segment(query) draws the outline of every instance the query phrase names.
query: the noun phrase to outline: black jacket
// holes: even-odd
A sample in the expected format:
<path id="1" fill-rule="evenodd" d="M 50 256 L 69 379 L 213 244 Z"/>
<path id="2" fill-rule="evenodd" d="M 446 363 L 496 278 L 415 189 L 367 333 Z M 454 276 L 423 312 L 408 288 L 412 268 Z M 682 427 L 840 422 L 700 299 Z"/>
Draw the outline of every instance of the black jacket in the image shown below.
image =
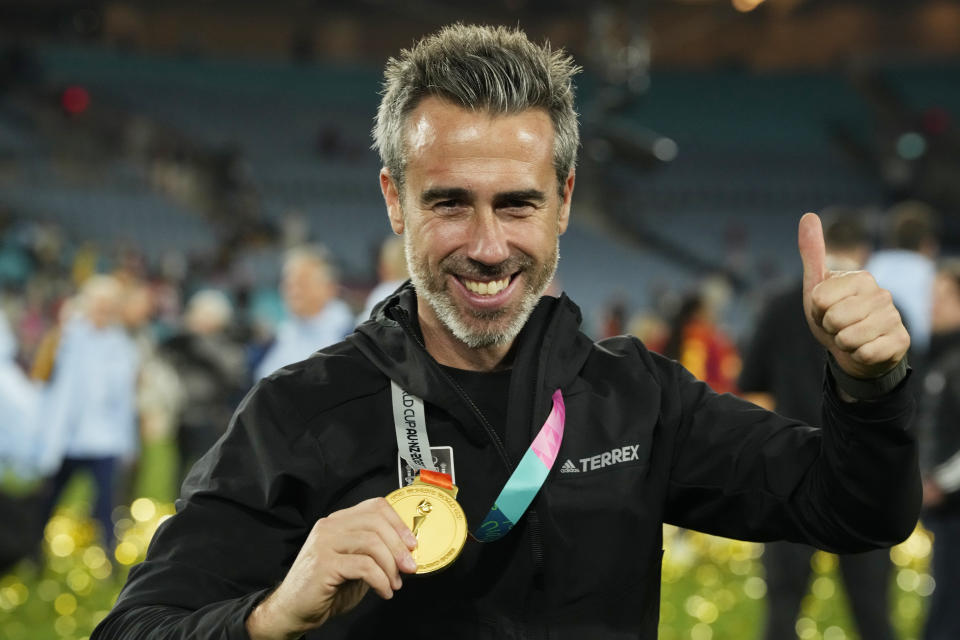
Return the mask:
<path id="1" fill-rule="evenodd" d="M 924 473 L 930 473 L 960 452 L 960 331 L 946 334 L 934 334 L 931 340 L 930 359 L 920 396 L 919 426 L 920 446 L 920 466 Z M 940 514 L 956 516 L 960 514 L 960 491 L 954 491 L 946 495 L 945 501 L 930 511 Z"/>
<path id="2" fill-rule="evenodd" d="M 388 602 L 370 592 L 358 608 L 310 634 L 308 638 L 386 638 L 431 635 L 462 638 L 655 638 L 657 633 L 663 521 L 719 535 L 760 541 L 785 538 L 844 553 L 895 544 L 911 533 L 920 507 L 915 443 L 907 428 L 913 403 L 900 389 L 877 403 L 845 405 L 827 387 L 823 430 L 803 426 L 728 395 L 718 396 L 675 363 L 650 353 L 632 336 L 594 343 L 579 331 L 580 311 L 567 297 L 543 299 L 518 339 L 508 400 L 506 439 L 503 443 L 423 347 L 416 326 L 416 298 L 409 287 L 393 297 L 349 339 L 263 380 L 240 406 L 227 433 L 190 474 L 176 515 L 163 524 L 152 543 L 146 561 L 134 568 L 115 607 L 91 638 L 245 638 L 244 617 L 283 577 L 315 519 L 398 488 L 397 449 L 391 414 L 390 379 L 424 399 L 431 444 L 452 446 L 460 501 L 472 526 L 484 516 L 549 411 L 552 391 L 561 387 L 567 410 L 566 432 L 556 465 L 523 520 L 501 541 L 484 544 L 469 540 L 460 558 L 440 575 L 404 577 L 404 587 Z M 636 458 L 595 469 L 588 459 L 622 447 L 635 447 Z M 567 459 L 582 470 L 560 473 Z"/>

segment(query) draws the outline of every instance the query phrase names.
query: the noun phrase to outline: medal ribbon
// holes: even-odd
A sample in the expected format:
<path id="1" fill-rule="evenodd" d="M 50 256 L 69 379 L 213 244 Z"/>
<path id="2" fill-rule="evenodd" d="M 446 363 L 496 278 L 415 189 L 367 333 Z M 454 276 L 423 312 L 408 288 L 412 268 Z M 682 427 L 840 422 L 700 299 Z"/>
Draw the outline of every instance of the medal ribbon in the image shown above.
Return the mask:
<path id="1" fill-rule="evenodd" d="M 563 437 L 565 421 L 565 407 L 561 391 L 557 389 L 552 396 L 553 407 L 544 424 L 505 485 L 488 514 L 472 534 L 474 538 L 481 542 L 488 542 L 496 540 L 506 535 L 521 518 L 545 481 L 557 457 Z"/>
<path id="2" fill-rule="evenodd" d="M 396 434 L 400 456 L 413 468 L 418 470 L 425 469 L 432 471 L 436 471 L 427 435 L 424 409 L 422 400 L 418 397 L 409 393 L 403 389 L 395 382 L 391 380 L 393 410 Z"/>
<path id="3" fill-rule="evenodd" d="M 565 421 L 565 406 L 561 391 L 557 388 L 552 397 L 553 404 L 550 414 L 509 478 L 483 521 L 471 535 L 480 542 L 496 541 L 506 535 L 521 518 L 545 481 L 557 457 L 563 437 Z M 415 469 L 434 471 L 426 429 L 422 400 L 410 394 L 392 381 L 393 408 L 398 447 L 402 458 Z"/>

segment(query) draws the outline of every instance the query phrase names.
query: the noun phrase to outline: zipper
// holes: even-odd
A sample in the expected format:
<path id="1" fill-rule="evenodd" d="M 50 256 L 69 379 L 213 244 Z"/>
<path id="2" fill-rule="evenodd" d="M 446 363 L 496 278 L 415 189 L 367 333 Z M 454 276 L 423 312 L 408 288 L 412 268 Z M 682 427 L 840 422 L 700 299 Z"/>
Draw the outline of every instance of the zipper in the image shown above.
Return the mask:
<path id="1" fill-rule="evenodd" d="M 471 409 L 485 430 L 488 436 L 492 441 L 497 452 L 508 471 L 513 471 L 504 445 L 499 436 L 473 401 L 457 382 L 441 368 L 437 367 L 443 377 L 455 390 L 460 397 Z M 423 342 L 413 329 L 409 323 L 408 315 L 405 309 L 398 307 L 397 310 L 401 325 L 405 331 L 425 353 L 429 354 Z"/>

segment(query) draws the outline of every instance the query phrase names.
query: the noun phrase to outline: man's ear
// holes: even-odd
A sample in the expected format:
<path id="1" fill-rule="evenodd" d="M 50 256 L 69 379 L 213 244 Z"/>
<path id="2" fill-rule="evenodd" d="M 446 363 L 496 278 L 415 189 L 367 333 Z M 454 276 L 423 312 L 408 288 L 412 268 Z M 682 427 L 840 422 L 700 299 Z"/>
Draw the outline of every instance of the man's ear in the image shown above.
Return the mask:
<path id="1" fill-rule="evenodd" d="M 575 180 L 575 170 L 571 168 L 564 183 L 563 194 L 563 199 L 561 203 L 558 220 L 558 234 L 562 235 L 566 231 L 569 221 L 571 203 Z"/>
<path id="2" fill-rule="evenodd" d="M 398 186 L 388 170 L 385 166 L 379 173 L 381 190 L 384 198 L 391 227 L 394 233 L 398 235 L 402 234 L 404 230 L 404 219 L 401 204 L 401 195 Z"/>

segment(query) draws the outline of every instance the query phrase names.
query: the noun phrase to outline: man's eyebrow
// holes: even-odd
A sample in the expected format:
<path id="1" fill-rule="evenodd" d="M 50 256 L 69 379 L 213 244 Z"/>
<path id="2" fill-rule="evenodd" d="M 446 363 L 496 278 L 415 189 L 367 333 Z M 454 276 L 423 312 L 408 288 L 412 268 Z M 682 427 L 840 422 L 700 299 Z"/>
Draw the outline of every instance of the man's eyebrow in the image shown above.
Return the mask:
<path id="1" fill-rule="evenodd" d="M 536 203 L 540 203 L 546 201 L 546 196 L 544 192 L 536 189 L 527 189 L 498 193 L 495 197 L 495 202 L 499 203 L 519 201 L 532 201 Z"/>
<path id="2" fill-rule="evenodd" d="M 434 187 L 422 192 L 420 198 L 421 204 L 425 205 L 442 200 L 468 200 L 472 199 L 472 195 L 470 191 L 466 189 L 457 187 Z"/>

